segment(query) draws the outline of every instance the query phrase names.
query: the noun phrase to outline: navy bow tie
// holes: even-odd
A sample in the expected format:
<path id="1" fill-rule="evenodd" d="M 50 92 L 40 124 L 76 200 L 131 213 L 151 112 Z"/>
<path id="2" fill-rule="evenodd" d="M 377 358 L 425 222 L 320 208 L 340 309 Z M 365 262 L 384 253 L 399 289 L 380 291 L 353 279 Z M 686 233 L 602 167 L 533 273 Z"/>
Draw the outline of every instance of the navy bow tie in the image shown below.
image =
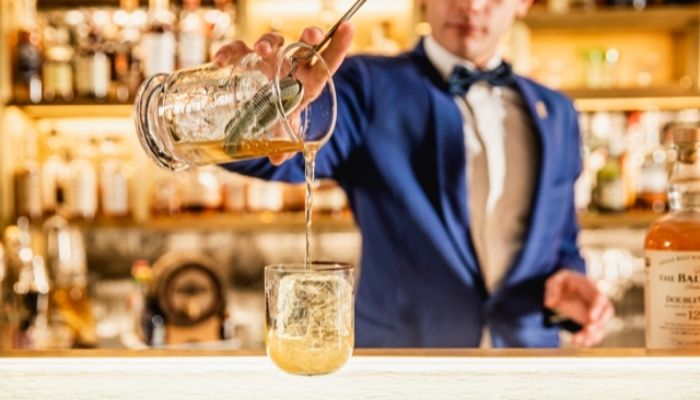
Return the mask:
<path id="1" fill-rule="evenodd" d="M 513 73 L 512 68 L 508 63 L 502 62 L 499 66 L 491 70 L 483 71 L 473 71 L 459 65 L 454 68 L 449 78 L 449 89 L 452 94 L 458 96 L 464 96 L 472 85 L 477 82 L 482 80 L 487 82 L 493 86 L 505 86 L 510 85 L 513 81 Z"/>

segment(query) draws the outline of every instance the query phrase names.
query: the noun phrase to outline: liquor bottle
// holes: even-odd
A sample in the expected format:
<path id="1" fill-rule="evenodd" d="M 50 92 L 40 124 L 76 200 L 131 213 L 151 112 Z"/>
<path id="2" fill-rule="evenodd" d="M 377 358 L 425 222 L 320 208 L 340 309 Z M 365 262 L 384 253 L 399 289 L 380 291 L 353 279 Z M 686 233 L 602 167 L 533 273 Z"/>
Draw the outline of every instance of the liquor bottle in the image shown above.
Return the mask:
<path id="1" fill-rule="evenodd" d="M 33 159 L 28 159 L 14 171 L 13 177 L 15 214 L 18 218 L 22 216 L 32 219 L 38 219 L 42 217 L 41 178 L 41 169 L 39 164 Z"/>
<path id="2" fill-rule="evenodd" d="M 49 337 L 48 322 L 48 305 L 49 281 L 43 258 L 35 254 L 32 248 L 32 235 L 28 220 L 22 216 L 18 220 L 17 227 L 19 232 L 17 258 L 20 264 L 17 280 L 13 286 L 15 301 L 17 305 L 18 323 L 18 330 L 14 342 L 14 348 L 45 348 Z"/>
<path id="3" fill-rule="evenodd" d="M 102 141 L 100 154 L 102 161 L 99 170 L 99 189 L 101 213 L 104 217 L 117 218 L 127 217 L 131 214 L 130 201 L 130 182 L 132 174 L 132 169 L 130 163 L 126 158 L 121 156 L 123 146 L 118 138 L 112 137 L 108 137 Z"/>
<path id="4" fill-rule="evenodd" d="M 66 180 L 66 205 L 68 216 L 90 220 L 96 216 L 98 205 L 98 199 L 97 176 L 94 166 L 90 161 L 84 158 L 79 147 L 78 157 L 73 159 L 69 152 L 68 176 Z"/>
<path id="5" fill-rule="evenodd" d="M 144 76 L 147 78 L 158 73 L 170 73 L 174 71 L 175 65 L 176 39 L 173 31 L 174 15 L 169 9 L 169 0 L 149 0 L 149 20 L 142 44 L 143 48 Z"/>
<path id="6" fill-rule="evenodd" d="M 142 31 L 147 20 L 147 14 L 142 10 L 138 9 L 138 0 L 120 0 L 120 10 L 115 13 L 114 19 L 119 28 L 114 65 L 115 78 L 117 82 L 116 87 L 116 96 L 117 100 L 125 102 L 135 94 L 142 80 L 140 49 L 139 45 L 142 37 Z"/>
<path id="7" fill-rule="evenodd" d="M 626 167 L 626 160 L 622 141 L 614 140 L 609 147 L 608 156 L 605 165 L 596 173 L 596 187 L 594 192 L 595 204 L 598 210 L 604 212 L 620 212 L 625 211 L 630 208 L 634 200 L 634 196 L 627 172 Z"/>
<path id="8" fill-rule="evenodd" d="M 666 157 L 666 151 L 660 147 L 647 154 L 641 167 L 639 192 L 637 195 L 637 205 L 643 209 L 649 209 L 658 212 L 662 212 L 666 210 L 668 182 L 668 175 Z"/>
<path id="9" fill-rule="evenodd" d="M 63 206 L 64 200 L 64 188 L 67 175 L 67 166 L 63 152 L 61 140 L 57 131 L 52 130 L 47 138 L 48 156 L 41 167 L 41 198 L 43 211 L 44 215 L 51 215 L 57 212 Z"/>
<path id="10" fill-rule="evenodd" d="M 214 0 L 215 8 L 209 11 L 205 14 L 205 18 L 209 27 L 209 37 L 210 41 L 209 52 L 209 57 L 213 59 L 217 51 L 223 46 L 230 43 L 235 39 L 237 31 L 237 27 L 235 1 L 227 0 Z"/>
<path id="11" fill-rule="evenodd" d="M 14 313 L 14 309 L 10 295 L 11 288 L 10 279 L 10 275 L 8 269 L 8 265 L 5 261 L 5 255 L 2 243 L 0 241 L 0 351 L 10 349 L 12 346 L 12 338 L 16 319 Z"/>
<path id="12" fill-rule="evenodd" d="M 50 25 L 45 29 L 44 34 L 46 44 L 45 57 L 45 61 L 43 65 L 43 76 L 44 98 L 48 101 L 58 100 L 69 101 L 74 97 L 73 86 L 73 68 L 72 64 L 73 50 L 69 43 L 69 31 L 64 27 L 55 27 Z"/>
<path id="13" fill-rule="evenodd" d="M 668 192 L 670 213 L 652 224 L 645 238 L 645 299 L 646 321 L 646 346 L 651 349 L 670 348 L 700 348 L 700 128 L 681 127 L 674 130 L 674 144 L 677 149 L 678 155 L 670 180 Z"/>
<path id="14" fill-rule="evenodd" d="M 97 343 L 94 320 L 87 288 L 87 262 L 84 242 L 80 229 L 70 225 L 62 216 L 56 215 L 47 220 L 43 227 L 46 238 L 46 246 L 47 260 L 53 279 L 50 302 L 51 327 L 53 331 L 62 333 L 54 335 L 61 338 L 60 344 L 57 339 L 55 345 L 64 348 L 88 348 L 95 347 Z"/>
<path id="15" fill-rule="evenodd" d="M 204 64 L 206 61 L 207 51 L 206 44 L 207 38 L 206 29 L 206 25 L 202 15 L 199 10 L 200 0 L 183 0 L 183 10 L 181 14 L 178 29 L 179 38 L 178 45 L 178 68 L 188 68 Z"/>
<path id="16" fill-rule="evenodd" d="M 36 27 L 36 0 L 24 0 L 20 2 L 21 14 L 21 27 L 17 33 L 17 43 L 14 51 L 13 62 L 13 94 L 16 99 L 20 101 L 30 101 L 34 103 L 39 103 L 42 99 L 42 80 L 41 76 L 42 66 L 42 60 L 40 44 L 41 40 L 41 36 Z"/>
<path id="17" fill-rule="evenodd" d="M 76 61 L 76 87 L 79 96 L 103 101 L 107 96 L 111 80 L 111 70 L 109 58 L 105 51 L 99 32 L 94 28 L 88 36 L 81 44 L 80 48 Z"/>

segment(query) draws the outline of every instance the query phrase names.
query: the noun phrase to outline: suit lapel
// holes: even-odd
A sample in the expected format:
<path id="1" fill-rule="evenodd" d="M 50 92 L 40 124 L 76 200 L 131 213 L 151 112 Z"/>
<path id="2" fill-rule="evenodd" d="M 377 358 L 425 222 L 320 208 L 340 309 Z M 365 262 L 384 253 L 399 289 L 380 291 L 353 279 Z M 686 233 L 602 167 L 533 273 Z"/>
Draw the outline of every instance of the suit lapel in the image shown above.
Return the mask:
<path id="1" fill-rule="evenodd" d="M 466 167 L 466 153 L 463 123 L 460 112 L 448 90 L 448 85 L 428 60 L 421 42 L 410 55 L 421 69 L 423 74 L 431 81 L 426 84 L 431 100 L 433 130 L 432 134 L 436 141 L 437 176 L 439 193 L 441 216 L 447 230 L 453 246 L 466 267 L 466 272 L 461 266 L 452 266 L 460 276 L 467 272 L 477 279 L 470 280 L 476 282 L 479 287 L 484 287 L 471 243 L 469 231 L 469 220 L 467 202 Z"/>
<path id="2" fill-rule="evenodd" d="M 521 253 L 504 278 L 496 293 L 500 292 L 500 288 L 509 287 L 513 283 L 520 281 L 528 272 L 526 266 L 531 264 L 531 260 L 538 255 L 539 246 L 543 244 L 536 241 L 536 233 L 541 231 L 547 223 L 545 219 L 545 203 L 546 183 L 553 167 L 551 157 L 554 150 L 552 141 L 548 134 L 552 128 L 551 126 L 550 113 L 544 101 L 533 89 L 532 85 L 524 78 L 516 75 L 516 86 L 519 90 L 533 120 L 537 136 L 540 141 L 540 167 L 535 194 L 533 201 L 530 223 Z"/>

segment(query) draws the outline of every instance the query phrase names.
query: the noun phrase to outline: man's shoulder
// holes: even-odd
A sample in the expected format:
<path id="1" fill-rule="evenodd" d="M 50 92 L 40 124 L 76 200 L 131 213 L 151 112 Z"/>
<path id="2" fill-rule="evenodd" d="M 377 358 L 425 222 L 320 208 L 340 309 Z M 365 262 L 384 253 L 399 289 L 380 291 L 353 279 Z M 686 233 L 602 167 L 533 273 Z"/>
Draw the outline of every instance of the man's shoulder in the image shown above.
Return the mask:
<path id="1" fill-rule="evenodd" d="M 385 72 L 416 71 L 413 68 L 414 65 L 408 53 L 403 53 L 394 56 L 366 55 L 368 54 L 355 55 L 348 57 L 343 63 L 341 69 L 360 69 L 366 72 L 379 71 Z"/>
<path id="2" fill-rule="evenodd" d="M 525 85 L 529 86 L 534 93 L 540 98 L 547 102 L 550 106 L 566 108 L 575 111 L 572 100 L 568 96 L 561 92 L 550 88 L 539 83 L 529 78 L 518 75 L 521 78 Z"/>

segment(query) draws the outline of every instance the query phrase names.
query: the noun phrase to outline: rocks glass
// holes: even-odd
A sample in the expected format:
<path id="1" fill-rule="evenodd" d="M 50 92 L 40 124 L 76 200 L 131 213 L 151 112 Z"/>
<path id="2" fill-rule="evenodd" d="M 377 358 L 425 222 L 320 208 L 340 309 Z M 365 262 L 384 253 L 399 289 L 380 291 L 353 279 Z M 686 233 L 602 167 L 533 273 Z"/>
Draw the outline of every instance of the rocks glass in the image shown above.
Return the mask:
<path id="1" fill-rule="evenodd" d="M 326 374 L 336 371 L 344 365 L 352 353 L 354 345 L 354 326 L 353 267 L 346 264 L 314 261 L 306 265 L 282 264 L 266 266 L 265 272 L 266 318 L 266 350 L 268 355 L 279 368 L 289 373 L 303 375 L 315 375 Z"/>

